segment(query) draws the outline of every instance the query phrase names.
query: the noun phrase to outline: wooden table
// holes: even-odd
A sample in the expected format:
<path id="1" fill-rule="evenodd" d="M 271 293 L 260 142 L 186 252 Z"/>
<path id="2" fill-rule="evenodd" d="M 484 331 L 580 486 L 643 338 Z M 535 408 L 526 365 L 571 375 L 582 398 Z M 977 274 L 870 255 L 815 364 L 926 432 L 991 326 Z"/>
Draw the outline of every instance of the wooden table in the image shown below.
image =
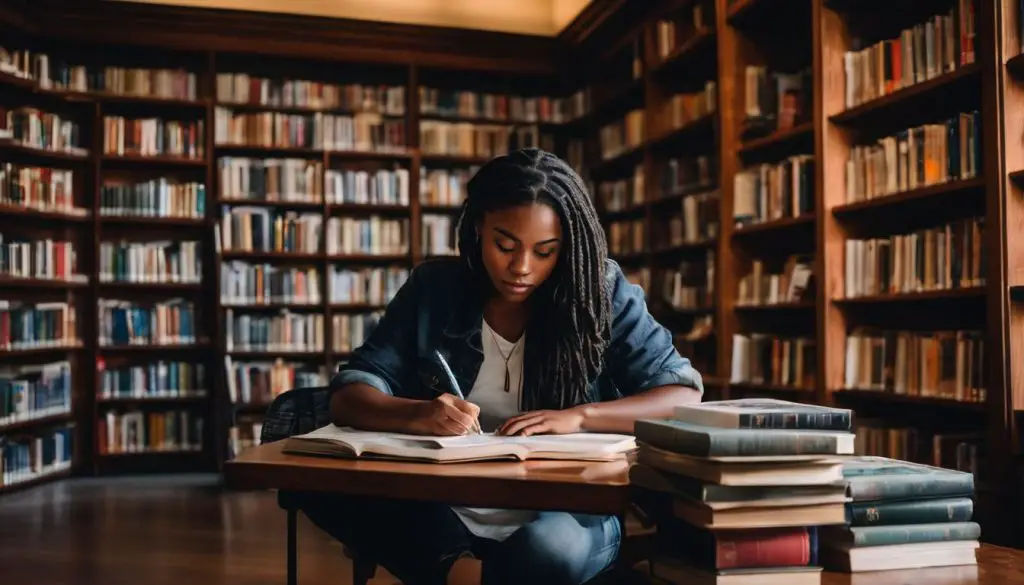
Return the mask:
<path id="1" fill-rule="evenodd" d="M 456 464 L 428 464 L 288 455 L 281 452 L 282 441 L 248 449 L 225 465 L 225 482 L 228 487 L 243 489 L 276 489 L 282 491 L 317 491 L 351 495 L 365 495 L 483 507 L 544 509 L 624 516 L 630 503 L 627 462 L 589 463 L 574 461 L 489 462 Z M 297 510 L 285 505 L 287 513 L 287 572 L 289 585 L 297 585 L 296 537 Z"/>
<path id="2" fill-rule="evenodd" d="M 628 462 L 592 463 L 566 461 L 535 461 L 523 463 L 493 462 L 443 465 L 343 459 L 288 455 L 281 452 L 282 443 L 278 442 L 250 448 L 225 465 L 225 482 L 230 487 L 245 489 L 275 489 L 283 491 L 323 491 L 349 495 L 367 495 L 485 507 L 549 509 L 625 516 L 630 507 Z M 1024 552 L 983 544 L 978 552 L 979 566 L 846 574 L 825 572 L 822 585 L 1003 585 L 1024 584 Z M 288 509 L 288 583 L 293 585 L 297 582 L 296 557 L 296 510 Z"/>
<path id="3" fill-rule="evenodd" d="M 852 574 L 835 573 L 827 572 L 823 574 L 822 585 L 1009 585 L 1024 584 L 1024 551 L 983 544 L 977 551 L 978 566 L 943 567 L 913 570 L 882 571 Z"/>

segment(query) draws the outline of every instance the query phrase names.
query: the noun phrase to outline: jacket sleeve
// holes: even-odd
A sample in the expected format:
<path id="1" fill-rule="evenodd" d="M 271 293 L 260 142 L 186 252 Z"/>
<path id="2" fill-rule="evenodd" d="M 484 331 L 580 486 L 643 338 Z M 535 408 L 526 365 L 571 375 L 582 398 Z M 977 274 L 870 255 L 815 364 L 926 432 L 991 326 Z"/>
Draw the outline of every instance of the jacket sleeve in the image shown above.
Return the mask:
<path id="1" fill-rule="evenodd" d="M 656 387 L 668 385 L 679 385 L 693 388 L 703 393 L 703 386 L 701 374 L 691 366 L 689 359 L 682 357 L 675 348 L 671 333 L 654 319 L 647 308 L 642 287 L 629 282 L 617 264 L 610 262 L 609 271 L 613 315 L 611 329 L 611 342 L 606 354 L 606 366 L 620 392 L 625 396 L 636 394 Z"/>
<path id="2" fill-rule="evenodd" d="M 330 390 L 336 390 L 347 384 L 356 383 L 366 384 L 386 394 L 401 397 L 413 398 L 418 386 L 415 374 L 417 332 L 420 297 L 423 287 L 421 270 L 413 269 L 409 277 L 388 304 L 380 321 L 361 346 L 354 351 L 350 360 L 339 369 L 330 382 Z"/>

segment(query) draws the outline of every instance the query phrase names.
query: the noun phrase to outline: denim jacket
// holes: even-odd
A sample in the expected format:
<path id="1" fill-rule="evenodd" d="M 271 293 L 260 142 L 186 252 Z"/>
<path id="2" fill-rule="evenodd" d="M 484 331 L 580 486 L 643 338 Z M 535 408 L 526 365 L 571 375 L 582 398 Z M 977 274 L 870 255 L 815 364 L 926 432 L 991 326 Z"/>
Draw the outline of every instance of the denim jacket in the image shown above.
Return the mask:
<path id="1" fill-rule="evenodd" d="M 432 399 L 457 385 L 468 398 L 483 360 L 481 340 L 482 302 L 472 284 L 468 267 L 459 258 L 426 261 L 416 267 L 388 305 L 378 325 L 331 381 L 331 390 L 353 382 L 366 384 L 392 396 L 416 399 Z M 606 273 L 611 294 L 612 317 L 610 342 L 605 352 L 603 368 L 595 380 L 591 381 L 585 402 L 607 401 L 635 394 L 659 386 L 680 384 L 703 392 L 702 377 L 675 349 L 670 332 L 656 321 L 647 310 L 642 288 L 629 282 L 616 262 L 608 260 Z M 437 353 L 443 356 L 451 371 L 445 368 Z"/>

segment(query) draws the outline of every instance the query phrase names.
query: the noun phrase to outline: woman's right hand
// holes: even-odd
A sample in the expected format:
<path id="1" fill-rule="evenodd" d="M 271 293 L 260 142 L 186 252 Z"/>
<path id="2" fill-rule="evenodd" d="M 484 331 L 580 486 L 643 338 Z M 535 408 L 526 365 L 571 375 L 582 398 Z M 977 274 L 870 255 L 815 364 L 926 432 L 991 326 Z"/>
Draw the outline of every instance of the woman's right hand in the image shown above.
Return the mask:
<path id="1" fill-rule="evenodd" d="M 479 426 L 478 418 L 480 409 L 477 405 L 458 398 L 450 394 L 443 394 L 432 400 L 425 401 L 419 406 L 417 415 L 412 423 L 410 430 L 415 434 L 446 436 L 462 435 L 475 433 Z"/>

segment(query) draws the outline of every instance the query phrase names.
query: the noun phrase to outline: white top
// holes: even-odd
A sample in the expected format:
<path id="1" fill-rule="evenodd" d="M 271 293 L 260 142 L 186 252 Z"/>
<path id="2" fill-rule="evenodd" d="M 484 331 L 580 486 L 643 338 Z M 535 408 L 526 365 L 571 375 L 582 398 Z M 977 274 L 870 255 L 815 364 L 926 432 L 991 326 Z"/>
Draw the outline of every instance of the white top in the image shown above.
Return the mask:
<path id="1" fill-rule="evenodd" d="M 481 342 L 484 356 L 476 380 L 466 400 L 479 406 L 481 422 L 485 432 L 507 419 L 520 413 L 519 404 L 522 390 L 523 356 L 525 344 L 525 333 L 516 344 L 501 337 L 482 319 Z M 471 532 L 479 537 L 495 540 L 504 540 L 519 528 L 537 518 L 537 512 L 526 510 L 512 510 L 485 508 L 474 508 L 453 506 L 452 508 Z M 510 384 L 508 393 L 504 392 L 505 371 L 505 357 L 509 357 L 508 366 Z"/>

